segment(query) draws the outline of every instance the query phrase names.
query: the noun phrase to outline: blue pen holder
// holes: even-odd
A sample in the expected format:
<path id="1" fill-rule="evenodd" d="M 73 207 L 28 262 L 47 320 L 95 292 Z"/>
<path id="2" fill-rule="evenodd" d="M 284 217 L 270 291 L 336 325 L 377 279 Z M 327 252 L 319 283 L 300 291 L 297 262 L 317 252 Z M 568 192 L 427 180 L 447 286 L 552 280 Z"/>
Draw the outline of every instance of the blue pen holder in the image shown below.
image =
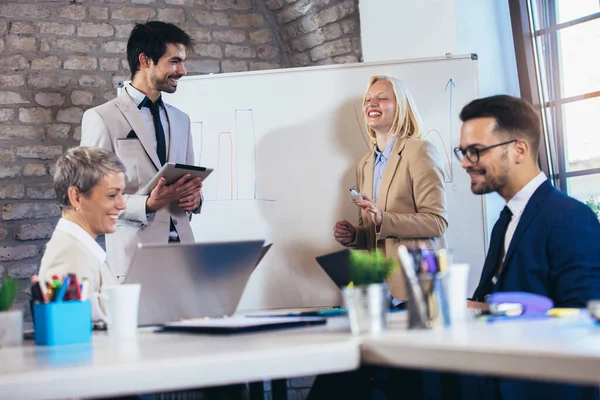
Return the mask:
<path id="1" fill-rule="evenodd" d="M 33 316 L 35 333 L 35 344 L 48 346 L 91 342 L 92 332 L 91 304 L 89 300 L 84 301 L 67 301 L 43 303 L 35 303 Z"/>

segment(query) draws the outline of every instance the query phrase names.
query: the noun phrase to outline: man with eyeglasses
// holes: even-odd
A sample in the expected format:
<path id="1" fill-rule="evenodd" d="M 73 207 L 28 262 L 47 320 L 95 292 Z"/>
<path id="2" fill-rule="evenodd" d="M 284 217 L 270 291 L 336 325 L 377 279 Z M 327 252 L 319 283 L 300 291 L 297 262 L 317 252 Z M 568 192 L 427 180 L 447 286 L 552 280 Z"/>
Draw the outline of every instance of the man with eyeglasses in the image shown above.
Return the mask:
<path id="1" fill-rule="evenodd" d="M 461 129 L 460 146 L 453 151 L 471 178 L 471 190 L 476 194 L 496 192 L 506 201 L 506 205 L 493 229 L 489 247 L 479 284 L 473 296 L 474 301 L 483 302 L 491 292 L 518 291 L 540 294 L 553 299 L 555 307 L 585 307 L 588 300 L 600 298 L 600 223 L 589 207 L 554 188 L 537 164 L 541 132 L 539 118 L 532 106 L 524 100 L 505 95 L 499 95 L 475 100 L 464 107 L 460 114 L 463 124 Z M 504 379 L 493 379 L 470 377 L 467 385 L 461 385 L 470 395 L 465 398 L 490 399 L 599 399 L 598 388 Z"/>

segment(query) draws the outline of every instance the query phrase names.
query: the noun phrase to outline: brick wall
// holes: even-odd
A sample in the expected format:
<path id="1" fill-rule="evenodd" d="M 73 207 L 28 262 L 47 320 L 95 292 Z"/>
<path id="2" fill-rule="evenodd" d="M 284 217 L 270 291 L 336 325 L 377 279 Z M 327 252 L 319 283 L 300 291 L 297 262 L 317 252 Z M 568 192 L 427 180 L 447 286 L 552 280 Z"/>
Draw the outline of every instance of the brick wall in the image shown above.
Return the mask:
<path id="1" fill-rule="evenodd" d="M 51 185 L 54 161 L 66 148 L 77 145 L 81 135 L 80 124 L 83 111 L 115 97 L 117 82 L 130 78 L 125 55 L 127 37 L 136 22 L 159 20 L 175 23 L 187 31 L 196 42 L 185 63 L 189 74 L 216 73 L 360 61 L 358 0 L 17 0 L 1 0 L 0 5 L 0 279 L 7 274 L 19 279 L 22 287 L 16 306 L 28 311 L 24 305 L 27 300 L 27 278 L 37 271 L 45 243 L 49 238 L 60 213 Z"/>
<path id="2" fill-rule="evenodd" d="M 290 66 L 303 66 L 357 62 L 361 61 L 360 32 L 358 9 L 358 0 L 266 0 L 265 3 L 268 9 L 273 11 L 278 29 L 281 35 L 283 46 L 286 52 Z"/>

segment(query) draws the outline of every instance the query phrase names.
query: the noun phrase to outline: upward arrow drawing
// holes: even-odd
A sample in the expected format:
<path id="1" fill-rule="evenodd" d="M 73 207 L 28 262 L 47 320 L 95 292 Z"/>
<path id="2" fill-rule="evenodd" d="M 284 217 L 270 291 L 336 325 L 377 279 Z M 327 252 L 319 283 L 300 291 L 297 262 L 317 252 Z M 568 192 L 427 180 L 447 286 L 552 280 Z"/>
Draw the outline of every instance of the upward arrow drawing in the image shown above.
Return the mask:
<path id="1" fill-rule="evenodd" d="M 451 77 L 445 85 L 445 92 L 447 92 L 449 87 L 449 146 L 449 151 L 452 151 L 453 141 L 452 120 L 453 116 L 452 109 L 452 104 L 453 88 L 456 86 Z M 453 158 L 451 153 L 450 156 L 450 179 L 453 180 Z"/>

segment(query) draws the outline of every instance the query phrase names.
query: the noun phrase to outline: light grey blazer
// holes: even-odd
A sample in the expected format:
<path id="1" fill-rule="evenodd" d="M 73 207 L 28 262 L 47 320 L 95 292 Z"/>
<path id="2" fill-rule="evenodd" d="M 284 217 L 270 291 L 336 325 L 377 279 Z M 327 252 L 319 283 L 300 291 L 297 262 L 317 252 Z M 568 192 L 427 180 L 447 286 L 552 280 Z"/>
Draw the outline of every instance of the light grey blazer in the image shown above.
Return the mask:
<path id="1" fill-rule="evenodd" d="M 160 161 L 149 137 L 137 106 L 124 89 L 118 97 L 106 103 L 86 111 L 83 116 L 81 145 L 101 147 L 115 153 L 127 167 L 125 195 L 126 207 L 120 214 L 115 233 L 106 235 L 106 243 L 108 263 L 118 277 L 122 279 L 127 273 L 138 243 L 167 243 L 170 229 L 170 219 L 172 217 L 182 243 L 194 241 L 189 214 L 173 202 L 157 211 L 148 219 L 145 207 L 147 196 L 135 194 L 151 180 L 160 167 Z M 170 136 L 167 160 L 174 163 L 194 164 L 194 158 L 189 116 L 171 105 L 165 104 Z M 133 129 L 137 138 L 126 138 Z M 195 212 L 201 211 L 199 207 Z"/>
<path id="2" fill-rule="evenodd" d="M 42 258 L 38 275 L 41 281 L 49 281 L 54 274 L 64 277 L 67 274 L 71 273 L 75 274 L 80 282 L 84 277 L 89 281 L 90 298 L 92 292 L 100 292 L 102 286 L 120 284 L 110 268 L 104 263 L 99 261 L 97 257 L 79 240 L 70 233 L 60 230 L 55 230 L 47 244 Z M 99 318 L 94 307 L 92 309 L 93 319 L 98 320 Z"/>

